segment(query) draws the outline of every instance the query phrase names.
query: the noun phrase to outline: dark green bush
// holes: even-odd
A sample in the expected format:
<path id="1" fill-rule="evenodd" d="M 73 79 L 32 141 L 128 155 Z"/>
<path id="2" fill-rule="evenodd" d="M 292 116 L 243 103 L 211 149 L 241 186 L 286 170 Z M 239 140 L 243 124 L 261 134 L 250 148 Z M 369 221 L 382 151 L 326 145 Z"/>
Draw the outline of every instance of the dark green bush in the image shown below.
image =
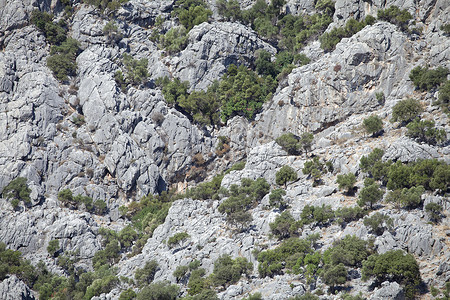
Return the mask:
<path id="1" fill-rule="evenodd" d="M 30 196 L 31 190 L 27 184 L 27 179 L 23 177 L 18 177 L 8 183 L 8 185 L 3 188 L 2 193 L 2 197 L 6 199 L 10 199 L 13 204 L 13 207 L 16 208 L 21 200 L 26 206 L 31 204 Z M 17 200 L 14 203 L 13 200 Z"/>
<path id="2" fill-rule="evenodd" d="M 53 45 L 50 52 L 51 56 L 47 60 L 47 65 L 53 73 L 56 78 L 61 81 L 66 81 L 68 78 L 68 76 L 75 76 L 77 69 L 76 61 L 75 60 L 80 50 L 78 41 L 72 38 L 68 38 L 59 46 Z"/>
<path id="3" fill-rule="evenodd" d="M 392 117 L 391 122 L 396 122 L 398 121 L 403 123 L 407 123 L 418 117 L 423 110 L 423 109 L 419 101 L 411 98 L 399 101 L 393 108 L 392 111 Z"/>
<path id="4" fill-rule="evenodd" d="M 438 87 L 445 82 L 449 73 L 448 69 L 441 66 L 435 69 L 430 69 L 426 67 L 417 66 L 410 71 L 409 77 L 413 82 L 416 87 L 421 90 L 428 91 Z"/>
<path id="5" fill-rule="evenodd" d="M 176 300 L 179 293 L 179 288 L 177 285 L 171 284 L 167 281 L 160 282 L 156 282 L 144 287 L 137 295 L 137 300 Z"/>
<path id="6" fill-rule="evenodd" d="M 323 272 L 321 276 L 325 284 L 329 285 L 330 286 L 332 291 L 334 291 L 335 286 L 344 284 L 347 280 L 347 274 L 348 274 L 347 270 L 343 264 L 341 263 L 342 264 L 334 265 L 325 265 L 324 268 Z"/>
<path id="7" fill-rule="evenodd" d="M 297 173 L 292 167 L 285 165 L 276 173 L 276 183 L 279 185 L 284 185 L 286 188 L 286 186 L 288 182 L 297 180 L 298 176 L 297 177 Z"/>
<path id="8" fill-rule="evenodd" d="M 272 207 L 277 207 L 281 210 L 285 208 L 286 207 L 286 203 L 283 199 L 283 195 L 284 197 L 286 194 L 285 190 L 281 189 L 273 189 L 269 196 L 269 205 Z"/>
<path id="9" fill-rule="evenodd" d="M 56 254 L 60 249 L 59 240 L 52 240 L 48 243 L 47 250 L 50 255 L 54 257 Z"/>
<path id="10" fill-rule="evenodd" d="M 356 176 L 352 173 L 347 173 L 349 174 L 341 175 L 337 175 L 337 179 L 336 182 L 339 186 L 339 190 L 346 189 L 347 194 L 352 194 L 355 186 L 354 186 L 356 182 Z"/>
<path id="11" fill-rule="evenodd" d="M 188 233 L 184 232 L 179 232 L 170 237 L 167 242 L 167 246 L 168 244 L 169 248 L 171 248 L 175 246 L 181 242 L 181 241 L 185 240 L 191 236 Z"/>
<path id="12" fill-rule="evenodd" d="M 306 240 L 302 240 L 297 238 L 291 238 L 286 240 L 282 243 L 276 248 L 272 250 L 263 251 L 258 254 L 257 259 L 259 261 L 258 270 L 260 277 L 273 276 L 277 274 L 282 274 L 284 268 L 292 269 L 296 264 L 303 265 L 303 260 L 306 254 L 314 252 L 313 251 L 310 246 L 310 242 Z M 291 263 L 287 264 L 287 261 L 291 261 Z"/>
<path id="13" fill-rule="evenodd" d="M 130 288 L 129 289 L 122 291 L 119 297 L 119 300 L 132 300 L 136 298 L 137 294 Z"/>
<path id="14" fill-rule="evenodd" d="M 296 295 L 298 296 L 288 298 L 288 300 L 317 300 L 321 299 L 317 296 L 309 292 L 305 294 L 300 296 Z"/>
<path id="15" fill-rule="evenodd" d="M 431 145 L 435 145 L 446 141 L 446 133 L 444 129 L 439 129 L 435 128 L 435 124 L 434 121 L 426 120 L 420 120 L 417 118 L 407 125 L 408 132 L 405 134 L 408 136 L 415 139 L 419 142 L 423 142 L 427 143 Z"/>
<path id="16" fill-rule="evenodd" d="M 150 260 L 152 261 L 147 261 L 144 267 L 140 269 L 137 269 L 135 273 L 135 279 L 138 285 L 142 286 L 145 285 L 149 284 L 153 281 L 154 277 L 155 274 L 158 269 L 158 263 L 154 260 Z"/>
<path id="17" fill-rule="evenodd" d="M 241 20 L 242 16 L 241 15 L 240 5 L 238 1 L 236 0 L 219 0 L 216 2 L 217 10 L 218 8 L 218 13 L 223 16 L 226 20 L 231 21 L 236 21 Z"/>
<path id="18" fill-rule="evenodd" d="M 119 9 L 122 4 L 128 2 L 128 0 L 83 0 L 84 3 L 91 5 L 103 12 L 107 9 L 110 11 L 114 12 L 115 10 Z"/>
<path id="19" fill-rule="evenodd" d="M 233 259 L 228 255 L 223 255 L 216 260 L 214 264 L 214 270 L 212 276 L 212 281 L 215 286 L 221 286 L 226 287 L 239 281 L 239 280 L 243 274 L 248 275 L 253 268 L 253 263 L 249 262 L 244 258 L 240 257 Z"/>
<path id="20" fill-rule="evenodd" d="M 145 58 L 138 60 L 135 59 L 130 55 L 124 52 L 122 62 L 124 66 L 125 70 L 125 81 L 130 84 L 137 85 L 142 83 L 146 81 L 148 76 L 147 66 L 149 61 Z"/>
<path id="21" fill-rule="evenodd" d="M 400 10 L 400 8 L 396 6 L 392 6 L 384 10 L 378 10 L 377 15 L 378 19 L 392 23 L 398 26 L 401 30 L 405 31 L 409 22 L 413 17 L 412 16 L 406 9 Z"/>
<path id="22" fill-rule="evenodd" d="M 362 274 L 362 279 L 366 280 L 374 276 L 378 285 L 387 280 L 390 281 L 395 281 L 403 286 L 405 290 L 406 297 L 412 299 L 418 290 L 418 286 L 421 281 L 419 266 L 412 254 L 406 254 L 401 250 L 392 250 L 380 255 L 376 254 L 372 255 L 363 263 Z"/>
<path id="23" fill-rule="evenodd" d="M 333 28 L 330 32 L 323 34 L 320 38 L 321 48 L 326 51 L 330 51 L 334 50 L 336 45 L 340 42 L 342 38 L 347 38 L 352 36 L 361 30 L 367 25 L 371 25 L 376 21 L 372 16 L 368 16 L 365 20 L 360 22 L 353 19 L 349 19 L 344 27 L 337 28 Z"/>
<path id="24" fill-rule="evenodd" d="M 306 162 L 305 161 L 304 167 L 302 170 L 303 174 L 313 178 L 314 182 L 314 185 L 317 185 L 321 183 L 321 179 L 322 175 L 326 174 L 326 173 L 331 171 L 329 166 L 328 164 L 323 162 L 317 156 L 310 160 Z"/>
<path id="25" fill-rule="evenodd" d="M 356 221 L 363 217 L 364 217 L 365 213 L 363 209 L 362 209 L 358 206 L 354 206 L 356 207 L 342 207 L 338 208 L 335 212 L 335 216 L 340 219 L 341 223 L 342 221 L 348 223 L 350 222 L 355 221 Z"/>
<path id="26" fill-rule="evenodd" d="M 442 215 L 443 207 L 440 205 L 436 203 L 428 203 L 425 207 L 425 211 L 426 211 L 430 218 L 433 222 L 438 223 L 442 217 Z"/>
<path id="27" fill-rule="evenodd" d="M 347 235 L 342 239 L 334 243 L 332 248 L 331 248 L 325 252 L 324 256 L 327 256 L 327 263 L 334 265 L 342 264 L 346 266 L 353 267 L 361 267 L 362 262 L 369 256 L 369 252 L 367 248 L 367 242 L 355 236 Z"/>
<path id="28" fill-rule="evenodd" d="M 277 216 L 274 222 L 269 224 L 272 234 L 274 234 L 277 238 L 281 239 L 285 239 L 291 237 L 291 236 L 296 234 L 298 227 L 297 223 L 289 212 L 285 211 L 281 214 L 282 215 Z"/>
<path id="29" fill-rule="evenodd" d="M 365 131 L 370 134 L 373 136 L 380 132 L 382 129 L 383 131 L 383 124 L 382 119 L 375 115 L 373 115 L 369 117 L 365 119 L 364 118 L 363 124 Z"/>
<path id="30" fill-rule="evenodd" d="M 64 28 L 66 24 L 62 20 L 58 23 L 53 23 L 54 16 L 45 12 L 42 12 L 38 10 L 33 10 L 31 16 L 30 21 L 44 34 L 46 38 L 49 43 L 55 45 L 59 45 L 66 40 L 66 29 Z"/>
<path id="31" fill-rule="evenodd" d="M 422 203 L 421 196 L 425 190 L 421 185 L 416 187 L 406 188 L 394 190 L 389 192 L 386 197 L 386 202 L 394 203 L 395 206 L 398 207 L 414 208 L 419 207 Z"/>
<path id="32" fill-rule="evenodd" d="M 439 96 L 438 100 L 436 104 L 440 105 L 445 113 L 449 113 L 450 107 L 449 109 L 450 97 L 450 80 L 448 80 L 444 82 L 439 89 Z"/>
<path id="33" fill-rule="evenodd" d="M 276 139 L 276 143 L 282 147 L 286 152 L 292 155 L 298 154 L 299 146 L 298 144 L 299 140 L 294 134 L 290 133 L 287 133 L 282 135 Z"/>
<path id="34" fill-rule="evenodd" d="M 159 47 L 166 50 L 166 52 L 170 55 L 177 53 L 181 51 L 186 47 L 188 42 L 188 38 L 187 34 L 188 32 L 185 27 L 182 26 L 178 27 L 174 27 L 169 30 L 165 35 L 161 35 L 159 41 Z"/>
<path id="35" fill-rule="evenodd" d="M 314 223 L 317 226 L 324 226 L 330 223 L 330 222 L 334 217 L 334 213 L 330 205 L 326 206 L 324 205 L 320 206 L 316 206 L 306 205 L 303 209 L 301 215 L 300 223 L 303 225 L 310 224 Z"/>
<path id="36" fill-rule="evenodd" d="M 103 33 L 109 43 L 113 45 L 121 40 L 123 36 L 120 32 L 115 22 L 113 21 L 109 21 L 103 28 Z"/>
<path id="37" fill-rule="evenodd" d="M 200 0 L 177 0 L 175 3 L 175 7 L 171 15 L 178 17 L 180 23 L 189 31 L 194 26 L 202 23 L 207 21 L 210 15 L 212 15 L 212 11 L 208 9 L 207 5 L 208 4 Z"/>
<path id="38" fill-rule="evenodd" d="M 385 230 L 391 230 L 393 226 L 393 220 L 388 216 L 377 212 L 370 217 L 366 217 L 363 222 L 365 226 L 369 227 L 371 231 L 372 232 L 377 235 L 382 235 Z"/>
<path id="39" fill-rule="evenodd" d="M 365 206 L 369 206 L 371 210 L 372 209 L 374 204 L 378 202 L 382 199 L 384 193 L 383 189 L 382 191 L 372 178 L 366 178 L 365 182 L 364 183 L 364 187 L 361 191 L 358 196 L 359 200 L 357 201 L 358 205 L 362 207 Z"/>

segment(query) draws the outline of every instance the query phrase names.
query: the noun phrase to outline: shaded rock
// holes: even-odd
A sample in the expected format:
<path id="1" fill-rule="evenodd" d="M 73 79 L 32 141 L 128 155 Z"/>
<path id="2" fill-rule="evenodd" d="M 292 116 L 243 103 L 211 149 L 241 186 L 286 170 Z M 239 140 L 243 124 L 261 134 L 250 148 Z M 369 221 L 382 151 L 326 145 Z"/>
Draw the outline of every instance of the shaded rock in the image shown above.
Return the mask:
<path id="1" fill-rule="evenodd" d="M 17 275 L 12 275 L 0 282 L 0 298 L 4 300 L 15 300 L 19 299 L 26 300 L 31 300 L 36 299 L 31 289 L 22 281 L 15 276 Z"/>
<path id="2" fill-rule="evenodd" d="M 403 290 L 400 285 L 396 282 L 389 282 L 387 281 L 382 283 L 382 287 L 376 290 L 372 297 L 369 299 L 388 299 L 401 300 L 405 299 L 405 296 Z"/>

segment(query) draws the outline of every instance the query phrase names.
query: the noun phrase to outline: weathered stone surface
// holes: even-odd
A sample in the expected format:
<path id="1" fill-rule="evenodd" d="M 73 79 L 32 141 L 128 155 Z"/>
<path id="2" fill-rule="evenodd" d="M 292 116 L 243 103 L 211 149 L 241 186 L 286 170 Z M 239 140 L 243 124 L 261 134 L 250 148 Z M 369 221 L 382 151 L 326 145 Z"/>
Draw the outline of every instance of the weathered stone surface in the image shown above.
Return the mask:
<path id="1" fill-rule="evenodd" d="M 0 282 L 0 298 L 4 300 L 14 300 L 18 299 L 27 300 L 32 300 L 36 299 L 33 292 L 31 290 L 24 282 L 19 279 L 14 275 L 12 275 Z"/>
<path id="2" fill-rule="evenodd" d="M 389 282 L 387 281 L 382 283 L 382 287 L 376 290 L 374 294 L 370 299 L 390 299 L 401 300 L 405 299 L 404 293 L 402 289 L 398 283 L 396 282 Z"/>

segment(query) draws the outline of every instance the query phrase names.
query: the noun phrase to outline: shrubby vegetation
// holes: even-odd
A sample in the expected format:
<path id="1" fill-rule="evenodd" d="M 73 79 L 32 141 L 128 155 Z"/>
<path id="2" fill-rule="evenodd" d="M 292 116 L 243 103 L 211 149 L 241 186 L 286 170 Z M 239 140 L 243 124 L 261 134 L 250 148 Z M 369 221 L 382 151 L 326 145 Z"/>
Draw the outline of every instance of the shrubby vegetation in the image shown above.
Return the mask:
<path id="1" fill-rule="evenodd" d="M 57 23 L 53 23 L 53 15 L 38 10 L 34 10 L 31 15 L 31 23 L 35 25 L 39 30 L 43 32 L 48 42 L 52 45 L 50 53 L 51 56 L 47 59 L 47 65 L 52 71 L 56 78 L 61 81 L 66 81 L 69 76 L 75 76 L 76 74 L 77 66 L 75 60 L 80 51 L 80 47 L 78 41 L 67 36 L 67 25 L 63 19 Z"/>
<path id="2" fill-rule="evenodd" d="M 418 117 L 423 110 L 423 109 L 419 101 L 411 98 L 399 101 L 393 108 L 392 111 L 392 117 L 391 122 L 396 122 L 398 121 L 404 123 L 404 124 L 408 123 Z"/>
<path id="3" fill-rule="evenodd" d="M 276 207 L 280 209 L 281 210 L 285 208 L 286 207 L 286 203 L 283 198 L 286 194 L 286 192 L 282 189 L 275 189 L 273 190 L 272 190 L 269 196 L 269 203 L 270 207 Z"/>
<path id="4" fill-rule="evenodd" d="M 424 142 L 433 145 L 446 141 L 446 133 L 444 129 L 439 129 L 435 128 L 435 124 L 434 121 L 426 120 L 420 120 L 417 118 L 407 125 L 408 132 L 405 134 L 408 136 L 415 139 L 419 142 Z"/>
<path id="5" fill-rule="evenodd" d="M 288 211 L 285 211 L 278 216 L 277 217 L 274 222 L 269 224 L 272 234 L 274 234 L 277 238 L 281 239 L 285 239 L 290 237 L 296 234 L 298 227 L 297 223 L 292 216 Z"/>
<path id="6" fill-rule="evenodd" d="M 102 215 L 106 213 L 108 209 L 106 204 L 103 200 L 99 200 L 93 201 L 93 199 L 87 196 L 77 195 L 75 197 L 70 189 L 63 189 L 58 194 L 58 200 L 62 202 L 63 205 L 72 209 L 85 209 L 86 211 L 100 215 Z"/>
<path id="7" fill-rule="evenodd" d="M 366 280 L 372 277 L 376 277 L 376 283 L 379 285 L 386 280 L 391 281 L 395 281 L 403 286 L 405 290 L 406 297 L 410 298 L 414 298 L 414 294 L 418 291 L 418 285 L 420 284 L 421 280 L 418 263 L 416 261 L 413 255 L 409 254 L 405 254 L 402 250 L 392 250 L 382 254 L 374 254 L 368 257 L 368 259 L 363 263 L 362 272 L 362 279 Z"/>
<path id="8" fill-rule="evenodd" d="M 103 33 L 106 37 L 108 42 L 111 44 L 112 44 L 116 43 L 122 39 L 123 35 L 120 33 L 116 24 L 114 21 L 110 21 L 104 26 L 103 31 Z"/>
<path id="9" fill-rule="evenodd" d="M 355 186 L 356 180 L 356 176 L 352 173 L 347 173 L 349 174 L 340 175 L 342 174 L 337 175 L 337 179 L 336 182 L 339 186 L 339 188 L 340 190 L 345 189 L 348 195 L 353 194 L 353 191 Z"/>
<path id="10" fill-rule="evenodd" d="M 421 90 L 428 91 L 436 88 L 446 81 L 447 75 L 449 74 L 449 70 L 441 66 L 435 69 L 430 69 L 426 67 L 417 66 L 410 71 L 409 77 L 413 82 L 416 87 Z"/>
<path id="11" fill-rule="evenodd" d="M 106 10 L 113 12 L 118 9 L 119 9 L 122 4 L 128 2 L 128 0 L 83 0 L 84 3 L 89 4 L 95 7 L 101 11 L 102 13 Z"/>
<path id="12" fill-rule="evenodd" d="M 170 237 L 167 241 L 167 245 L 171 248 L 178 244 L 182 241 L 190 237 L 190 236 L 188 233 L 184 232 L 179 232 Z"/>
<path id="13" fill-rule="evenodd" d="M 244 179 L 241 180 L 241 186 L 232 185 L 229 190 L 229 196 L 226 200 L 222 202 L 218 208 L 219 212 L 226 213 L 227 217 L 226 216 L 227 221 L 233 225 L 237 226 L 242 230 L 252 221 L 252 217 L 247 211 L 254 206 L 269 192 L 270 186 L 263 177 L 256 180 Z"/>
<path id="14" fill-rule="evenodd" d="M 298 154 L 302 150 L 304 150 L 306 154 L 311 148 L 314 136 L 310 132 L 305 132 L 299 137 L 298 137 L 291 133 L 287 133 L 282 135 L 276 139 L 276 143 L 280 145 L 285 151 L 292 155 Z"/>
<path id="15" fill-rule="evenodd" d="M 406 31 L 409 21 L 413 18 L 412 16 L 406 9 L 400 10 L 400 8 L 396 6 L 392 6 L 384 10 L 378 10 L 377 15 L 378 19 L 392 23 L 398 26 L 402 31 Z"/>
<path id="16" fill-rule="evenodd" d="M 203 1 L 199 0 L 177 0 L 174 5 L 175 7 L 172 13 L 173 16 L 178 17 L 179 22 L 189 31 L 194 26 L 202 23 L 207 21 L 210 15 L 212 15 L 212 11 L 207 8 L 207 4 Z"/>
<path id="17" fill-rule="evenodd" d="M 370 228 L 371 232 L 378 236 L 382 235 L 385 230 L 391 230 L 393 226 L 393 220 L 388 216 L 384 214 L 377 212 L 376 213 L 369 217 L 364 218 L 363 222 L 365 226 Z"/>
<path id="18" fill-rule="evenodd" d="M 364 128 L 369 135 L 370 133 L 373 137 L 374 136 L 383 130 L 383 123 L 380 117 L 376 116 L 377 115 L 372 115 L 365 119 L 364 118 L 363 124 Z"/>
<path id="19" fill-rule="evenodd" d="M 31 203 L 30 197 L 31 191 L 27 184 L 27 179 L 23 177 L 18 177 L 13 180 L 9 182 L 7 186 L 4 187 L 1 194 L 3 198 L 10 200 L 12 205 L 14 209 L 18 208 L 20 202 L 22 201 L 25 206 L 29 206 Z"/>
<path id="20" fill-rule="evenodd" d="M 152 261 L 147 261 L 144 267 L 142 268 L 137 269 L 135 273 L 135 278 L 136 282 L 139 286 L 143 286 L 151 283 L 154 279 L 155 273 L 157 272 L 158 268 L 158 263 L 154 260 L 150 260 Z"/>
<path id="21" fill-rule="evenodd" d="M 285 165 L 276 173 L 276 184 L 280 185 L 284 185 L 286 189 L 286 187 L 287 183 L 293 181 L 297 180 L 298 177 L 296 172 L 292 167 Z"/>
<path id="22" fill-rule="evenodd" d="M 381 200 L 383 196 L 384 192 L 384 191 L 379 188 L 374 179 L 370 178 L 366 178 L 364 182 L 364 187 L 359 194 L 359 199 L 357 203 L 362 207 L 365 206 L 369 206 L 371 210 L 372 209 L 374 204 L 375 204 Z"/>
<path id="23" fill-rule="evenodd" d="M 427 213 L 431 221 L 437 223 L 440 221 L 443 216 L 442 214 L 443 208 L 442 206 L 436 203 L 431 203 L 433 202 L 429 203 L 425 206 L 425 210 Z"/>
<path id="24" fill-rule="evenodd" d="M 243 274 L 248 276 L 253 267 L 253 263 L 249 262 L 244 258 L 240 257 L 233 259 L 228 255 L 223 255 L 216 260 L 214 264 L 214 270 L 212 276 L 211 275 L 212 283 L 216 286 L 221 286 L 226 287 L 232 284 L 237 283 Z"/>
<path id="25" fill-rule="evenodd" d="M 340 42 L 342 38 L 347 38 L 352 36 L 364 28 L 365 26 L 374 24 L 376 20 L 373 16 L 368 15 L 364 21 L 358 21 L 354 19 L 349 19 L 346 23 L 344 27 L 334 28 L 329 32 L 323 34 L 320 38 L 321 48 L 326 51 L 330 51 L 334 50 L 336 45 Z"/>
<path id="26" fill-rule="evenodd" d="M 122 90 L 125 90 L 126 84 L 130 84 L 137 85 L 142 83 L 146 81 L 148 76 L 147 66 L 149 61 L 145 58 L 138 60 L 135 59 L 130 55 L 124 52 L 122 61 L 125 71 L 125 77 L 120 70 L 115 73 L 115 79 L 117 83 L 118 83 Z"/>
<path id="27" fill-rule="evenodd" d="M 188 32 L 185 27 L 181 26 L 172 28 L 163 35 L 159 35 L 159 47 L 166 50 L 169 55 L 182 51 L 187 45 L 188 39 L 188 35 L 187 37 Z"/>
<path id="28" fill-rule="evenodd" d="M 158 282 L 152 283 L 142 288 L 137 295 L 136 300 L 173 300 L 177 299 L 179 292 L 179 288 L 177 285 L 171 284 L 167 281 Z"/>
<path id="29" fill-rule="evenodd" d="M 321 161 L 319 157 L 315 156 L 312 160 L 305 162 L 304 167 L 302 170 L 303 174 L 313 178 L 314 182 L 314 186 L 320 184 L 322 180 L 321 179 L 322 175 L 333 171 L 333 167 L 331 162 L 325 162 Z"/>

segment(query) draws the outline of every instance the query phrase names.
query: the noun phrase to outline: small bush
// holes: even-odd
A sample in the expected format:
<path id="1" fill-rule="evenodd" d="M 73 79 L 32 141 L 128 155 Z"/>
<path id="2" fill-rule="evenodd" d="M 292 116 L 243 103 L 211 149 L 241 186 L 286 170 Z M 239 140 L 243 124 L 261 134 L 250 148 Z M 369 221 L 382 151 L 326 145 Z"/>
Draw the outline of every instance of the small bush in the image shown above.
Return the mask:
<path id="1" fill-rule="evenodd" d="M 129 289 L 122 291 L 119 297 L 119 300 L 132 300 L 136 298 L 137 294 L 130 288 Z"/>
<path id="2" fill-rule="evenodd" d="M 79 42 L 72 38 L 68 38 L 59 46 L 53 45 L 50 52 L 50 56 L 47 60 L 47 65 L 57 79 L 61 81 L 67 81 L 69 76 L 75 76 L 77 71 L 76 58 L 80 50 Z"/>
<path id="3" fill-rule="evenodd" d="M 194 26 L 202 23 L 207 21 L 210 16 L 212 15 L 212 11 L 207 8 L 207 4 L 203 1 L 189 0 L 179 0 L 174 4 L 176 5 L 174 9 L 172 14 L 178 17 L 180 23 L 189 31 Z"/>
<path id="4" fill-rule="evenodd" d="M 277 216 L 277 217 L 274 222 L 269 224 L 272 234 L 274 234 L 277 238 L 281 239 L 285 239 L 291 237 L 291 235 L 294 235 L 297 231 L 297 224 L 296 222 L 290 213 L 286 211 L 284 211 L 281 215 Z"/>
<path id="5" fill-rule="evenodd" d="M 419 207 L 422 203 L 421 196 L 425 190 L 421 185 L 416 187 L 406 188 L 394 190 L 389 192 L 386 197 L 386 202 L 394 203 L 397 208 L 402 206 L 408 208 L 414 208 Z"/>
<path id="6" fill-rule="evenodd" d="M 416 87 L 421 90 L 428 91 L 436 88 L 446 81 L 447 76 L 449 73 L 448 69 L 441 66 L 435 69 L 430 69 L 426 67 L 417 66 L 411 70 L 409 77 L 413 82 Z"/>
<path id="7" fill-rule="evenodd" d="M 355 186 L 354 186 L 356 182 L 356 176 L 352 173 L 347 173 L 349 174 L 341 175 L 337 175 L 337 179 L 336 182 L 339 186 L 339 188 L 340 190 L 345 189 L 347 190 L 347 194 L 352 194 L 353 190 Z"/>
<path id="8" fill-rule="evenodd" d="M 288 134 L 284 134 L 276 139 L 276 143 L 282 147 L 286 152 L 292 155 L 294 155 L 298 153 L 298 139 L 291 133 L 286 133 Z"/>
<path id="9" fill-rule="evenodd" d="M 393 108 L 392 111 L 392 117 L 391 122 L 396 122 L 398 121 L 403 123 L 407 123 L 419 116 L 419 115 L 423 110 L 423 109 L 419 101 L 411 98 L 407 98 L 409 99 L 399 101 Z"/>
<path id="10" fill-rule="evenodd" d="M 56 254 L 60 249 L 59 240 L 51 240 L 48 245 L 47 248 L 48 253 L 52 256 L 54 257 Z"/>
<path id="11" fill-rule="evenodd" d="M 178 244 L 182 241 L 190 237 L 190 236 L 188 233 L 184 232 L 179 232 L 181 233 L 177 233 L 170 237 L 167 242 L 167 246 L 168 244 L 169 248 L 171 248 Z"/>
<path id="12" fill-rule="evenodd" d="M 158 263 L 154 260 L 150 261 L 147 261 L 145 265 L 142 269 L 137 269 L 135 275 L 135 277 L 137 284 L 141 286 L 149 284 L 153 281 L 154 277 L 155 274 L 158 269 Z"/>
<path id="13" fill-rule="evenodd" d="M 373 115 L 369 117 L 365 119 L 364 118 L 363 124 L 364 128 L 368 134 L 370 134 L 373 136 L 380 132 L 383 128 L 383 124 L 382 119 L 375 115 Z"/>
<path id="14" fill-rule="evenodd" d="M 436 203 L 428 203 L 425 207 L 425 211 L 426 211 L 430 218 L 433 222 L 438 223 L 442 217 L 442 215 L 443 207 L 440 205 Z"/>
<path id="15" fill-rule="evenodd" d="M 126 70 L 125 75 L 125 81 L 130 84 L 137 85 L 142 83 L 146 81 L 148 76 L 147 65 L 148 67 L 148 61 L 145 57 L 139 60 L 134 59 L 130 54 L 124 53 L 122 62 Z"/>
<path id="16" fill-rule="evenodd" d="M 303 225 L 314 223 L 318 226 L 323 226 L 328 224 L 334 217 L 334 213 L 331 207 L 332 206 L 327 206 L 323 205 L 320 207 L 321 206 L 316 206 L 306 205 L 303 209 L 301 215 L 300 223 Z"/>
<path id="17" fill-rule="evenodd" d="M 156 282 L 144 287 L 137 295 L 137 300 L 173 300 L 177 299 L 179 292 L 179 288 L 177 285 L 171 284 L 167 281 L 160 282 Z"/>
<path id="18" fill-rule="evenodd" d="M 369 227 L 371 231 L 372 232 L 377 235 L 382 235 L 385 230 L 391 230 L 393 226 L 393 220 L 388 216 L 377 212 L 370 217 L 366 217 L 363 222 L 365 226 Z"/>
<path id="19" fill-rule="evenodd" d="M 253 267 L 253 263 L 249 262 L 244 258 L 240 257 L 233 259 L 228 255 L 223 255 L 216 260 L 214 264 L 214 270 L 212 276 L 212 281 L 215 286 L 222 286 L 226 287 L 239 281 L 239 280 L 243 274 L 248 275 Z"/>
<path id="20" fill-rule="evenodd" d="M 439 96 L 438 100 L 436 104 L 440 105 L 445 113 L 449 113 L 450 107 L 449 109 L 450 97 L 450 80 L 446 80 L 444 84 L 443 83 L 439 89 Z"/>
<path id="21" fill-rule="evenodd" d="M 314 185 L 317 185 L 321 183 L 321 179 L 322 175 L 323 175 L 330 171 L 330 167 L 325 163 L 320 160 L 317 156 L 312 159 L 312 160 L 305 162 L 304 167 L 302 170 L 303 174 L 312 177 L 314 181 Z"/>
<path id="22" fill-rule="evenodd" d="M 110 21 L 104 26 L 103 31 L 104 36 L 106 36 L 107 40 L 110 44 L 112 44 L 116 43 L 122 39 L 123 35 L 120 33 L 116 24 L 114 21 Z"/>
<path id="23" fill-rule="evenodd" d="M 358 197 L 359 198 L 358 202 L 357 202 L 359 206 L 364 207 L 362 206 L 368 205 L 372 210 L 374 204 L 378 202 L 382 199 L 384 193 L 375 182 L 374 180 L 370 178 L 366 178 L 365 182 L 364 183 L 364 187 L 361 191 Z"/>
<path id="24" fill-rule="evenodd" d="M 408 132 L 406 134 L 407 136 L 417 140 L 419 142 L 424 142 L 433 145 L 446 141 L 446 133 L 444 129 L 439 129 L 435 128 L 435 124 L 434 121 L 426 120 L 420 120 L 417 118 L 407 125 Z"/>
<path id="25" fill-rule="evenodd" d="M 279 185 L 284 185 L 286 188 L 286 186 L 288 182 L 297 180 L 298 177 L 297 174 L 293 168 L 289 166 L 285 165 L 276 173 L 276 183 Z"/>
<path id="26" fill-rule="evenodd" d="M 6 199 L 10 199 L 11 201 L 16 200 L 14 203 L 12 202 L 14 209 L 18 206 L 19 202 L 21 201 L 27 206 L 31 204 L 30 197 L 31 191 L 27 184 L 27 179 L 23 177 L 18 177 L 10 182 L 9 182 L 7 186 L 3 188 L 2 193 L 2 197 Z"/>
<path id="27" fill-rule="evenodd" d="M 418 291 L 418 287 L 421 281 L 419 266 L 413 255 L 409 254 L 405 254 L 402 250 L 392 250 L 380 255 L 376 254 L 372 255 L 363 263 L 362 274 L 362 279 L 366 280 L 372 277 L 376 277 L 378 285 L 387 280 L 390 281 L 395 281 L 400 284 L 405 288 L 405 296 L 410 299 L 414 298 L 415 293 Z"/>
<path id="28" fill-rule="evenodd" d="M 392 23 L 398 26 L 402 31 L 406 31 L 408 23 L 413 17 L 412 16 L 406 9 L 400 10 L 400 8 L 396 6 L 392 6 L 387 9 L 383 10 L 378 10 L 377 15 L 378 19 Z"/>
<path id="29" fill-rule="evenodd" d="M 286 203 L 283 199 L 283 195 L 284 197 L 286 194 L 285 190 L 281 189 L 273 189 L 269 196 L 269 205 L 272 207 L 278 207 L 280 210 L 286 207 Z"/>
<path id="30" fill-rule="evenodd" d="M 365 213 L 364 210 L 357 206 L 355 207 L 344 207 L 338 208 L 335 212 L 335 216 L 340 219 L 341 223 L 342 221 L 348 223 L 354 221 L 356 221 L 363 217 L 364 217 Z"/>
<path id="31" fill-rule="evenodd" d="M 187 31 L 185 27 L 182 26 L 178 27 L 174 27 L 169 30 L 165 35 L 160 35 L 159 46 L 163 49 L 165 49 L 168 54 L 171 55 L 179 52 L 183 50 L 187 46 L 188 40 Z"/>

